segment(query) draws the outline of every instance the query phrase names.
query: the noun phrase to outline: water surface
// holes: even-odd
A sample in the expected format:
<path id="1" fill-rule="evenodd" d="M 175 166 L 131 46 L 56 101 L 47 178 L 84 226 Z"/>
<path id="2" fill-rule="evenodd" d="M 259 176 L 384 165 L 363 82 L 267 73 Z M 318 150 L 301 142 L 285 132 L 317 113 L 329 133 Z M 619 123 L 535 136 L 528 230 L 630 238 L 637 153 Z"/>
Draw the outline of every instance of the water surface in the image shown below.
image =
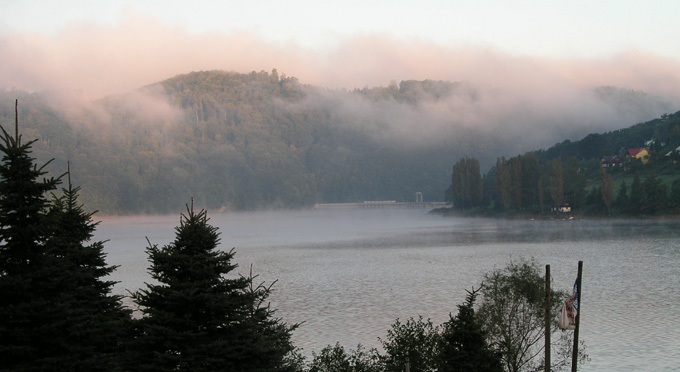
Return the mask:
<path id="1" fill-rule="evenodd" d="M 290 323 L 305 322 L 294 334 L 294 341 L 307 355 L 337 341 L 347 348 L 355 348 L 358 343 L 370 347 L 377 346 L 394 320 L 422 316 L 440 324 L 457 312 L 457 305 L 463 302 L 466 290 L 478 286 L 484 274 L 521 257 L 535 257 L 541 266 L 550 264 L 555 286 L 568 291 L 576 278 L 578 260 L 584 260 L 581 339 L 586 341 L 592 361 L 583 367 L 583 371 L 673 371 L 680 367 L 680 223 L 669 221 L 594 221 L 590 220 L 520 221 L 450 218 L 428 215 L 412 210 L 309 210 L 292 212 L 259 212 L 236 214 L 209 214 L 212 223 L 221 233 L 221 249 L 235 248 L 239 272 L 247 276 L 250 265 L 263 281 L 278 281 L 271 299 L 278 315 Z M 147 272 L 146 237 L 154 244 L 165 245 L 174 238 L 174 228 L 180 222 L 178 215 L 104 218 L 96 233 L 96 239 L 107 240 L 108 264 L 121 265 L 112 277 L 119 282 L 115 291 L 122 293 L 142 287 L 150 278 Z"/>

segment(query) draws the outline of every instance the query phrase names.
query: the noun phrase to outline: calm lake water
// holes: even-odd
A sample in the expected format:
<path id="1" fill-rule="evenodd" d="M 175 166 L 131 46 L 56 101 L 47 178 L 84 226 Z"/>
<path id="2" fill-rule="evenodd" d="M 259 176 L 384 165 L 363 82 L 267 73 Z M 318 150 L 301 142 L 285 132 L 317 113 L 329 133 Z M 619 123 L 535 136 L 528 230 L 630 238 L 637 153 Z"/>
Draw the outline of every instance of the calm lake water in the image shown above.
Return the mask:
<path id="1" fill-rule="evenodd" d="M 367 347 L 380 346 L 379 341 L 397 318 L 402 320 L 421 315 L 437 324 L 442 324 L 464 299 L 466 289 L 478 286 L 485 273 L 521 257 L 535 257 L 541 266 L 550 263 L 554 286 L 569 291 L 576 277 L 578 260 L 584 260 L 581 329 L 580 338 L 586 342 L 592 361 L 582 367 L 582 371 L 680 371 L 680 221 L 595 221 L 591 220 L 553 221 L 516 221 L 438 217 L 411 210 L 310 210 L 292 212 L 262 212 L 231 214 L 209 214 L 211 224 L 220 229 L 223 249 L 237 248 L 235 258 L 240 273 L 247 275 L 250 265 L 262 281 L 277 281 L 271 300 L 279 316 L 289 323 L 305 322 L 294 334 L 294 342 L 308 355 L 336 342 L 353 349 L 359 343 Z M 164 245 L 172 241 L 180 218 L 176 216 L 104 217 L 96 232 L 96 240 L 107 240 L 108 264 L 121 265 L 112 277 L 119 282 L 115 290 L 121 294 L 141 288 L 150 278 L 147 272 L 146 237 L 154 244 Z"/>

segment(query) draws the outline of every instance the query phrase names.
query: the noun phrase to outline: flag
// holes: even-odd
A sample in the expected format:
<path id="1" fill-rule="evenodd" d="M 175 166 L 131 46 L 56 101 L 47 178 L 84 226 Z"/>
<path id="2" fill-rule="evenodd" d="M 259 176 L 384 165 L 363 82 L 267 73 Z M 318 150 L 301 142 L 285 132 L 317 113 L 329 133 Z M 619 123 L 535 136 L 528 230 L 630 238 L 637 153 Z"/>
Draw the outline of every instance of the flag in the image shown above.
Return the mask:
<path id="1" fill-rule="evenodd" d="M 576 279 L 575 283 L 574 281 L 572 300 L 573 298 L 573 306 L 576 311 L 580 310 L 579 309 L 579 286 L 578 279 Z"/>
<path id="2" fill-rule="evenodd" d="M 576 317 L 579 308 L 579 304 L 578 279 L 577 279 L 574 284 L 572 296 L 565 301 L 562 306 L 558 318 L 558 325 L 561 329 L 566 330 L 574 330 L 576 325 Z"/>

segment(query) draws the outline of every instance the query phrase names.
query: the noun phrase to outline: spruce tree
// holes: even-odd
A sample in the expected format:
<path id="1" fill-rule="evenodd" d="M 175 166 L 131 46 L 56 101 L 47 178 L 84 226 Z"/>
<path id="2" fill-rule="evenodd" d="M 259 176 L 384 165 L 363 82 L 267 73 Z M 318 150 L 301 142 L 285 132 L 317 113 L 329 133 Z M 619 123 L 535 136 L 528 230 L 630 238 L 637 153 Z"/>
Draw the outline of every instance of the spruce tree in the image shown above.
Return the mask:
<path id="1" fill-rule="evenodd" d="M 151 264 L 150 273 L 156 284 L 147 284 L 147 288 L 132 295 L 143 316 L 137 323 L 139 334 L 131 345 L 131 369 L 142 371 L 277 371 L 286 369 L 285 355 L 293 349 L 289 338 L 293 328 L 272 317 L 272 311 L 262 304 L 269 292 L 269 287 L 253 286 L 253 277 L 236 276 L 231 272 L 238 266 L 231 262 L 234 255 L 233 249 L 227 252 L 218 250 L 219 234 L 216 228 L 210 225 L 205 210 L 195 213 L 192 206 L 187 206 L 187 214 L 180 217 L 180 226 L 176 228 L 176 239 L 162 248 L 152 244 L 147 250 Z"/>
<path id="2" fill-rule="evenodd" d="M 642 210 L 643 190 L 642 183 L 638 174 L 635 172 L 631 186 L 631 190 L 630 195 L 628 199 L 628 210 L 629 214 L 639 214 Z"/>
<path id="3" fill-rule="evenodd" d="M 503 370 L 501 362 L 500 355 L 490 348 L 487 342 L 485 333 L 480 322 L 475 315 L 474 306 L 478 290 L 467 291 L 466 302 L 458 307 L 458 314 L 443 325 L 443 329 L 439 344 L 439 372 L 446 372 L 483 372 L 499 372 Z"/>
<path id="4" fill-rule="evenodd" d="M 102 242 L 89 243 L 96 225 L 90 221 L 92 214 L 85 213 L 77 201 L 79 188 L 73 188 L 70 182 L 62 197 L 47 198 L 47 194 L 55 190 L 62 178 L 46 177 L 45 165 L 38 169 L 30 155 L 33 140 L 24 144 L 18 132 L 18 112 L 14 137 L 3 129 L 0 139 L 0 150 L 3 154 L 0 173 L 0 299 L 0 370 L 23 371 L 114 371 L 119 369 L 118 347 L 129 320 L 129 312 L 123 310 L 119 297 L 109 295 L 113 282 L 103 280 L 114 268 L 105 265 Z"/>
<path id="5" fill-rule="evenodd" d="M 58 178 L 46 177 L 45 165 L 37 168 L 31 155 L 31 147 L 35 140 L 23 143 L 18 131 L 18 111 L 14 137 L 1 127 L 0 148 L 2 158 L 0 168 L 0 369 L 11 371 L 49 369 L 50 360 L 59 357 L 64 351 L 63 346 L 52 337 L 59 333 L 65 322 L 64 315 L 50 311 L 55 303 L 55 286 L 49 269 L 53 262 L 46 254 L 46 244 L 51 230 L 47 215 L 48 202 L 45 193 L 55 190 L 59 182 Z"/>
<path id="6" fill-rule="evenodd" d="M 51 267 L 55 288 L 58 288 L 58 300 L 55 306 L 59 306 L 61 312 L 68 314 L 68 331 L 59 336 L 66 351 L 59 363 L 70 370 L 91 371 L 112 371 L 121 369 L 122 343 L 129 336 L 130 326 L 130 311 L 124 308 L 120 296 L 110 294 L 115 283 L 105 278 L 117 268 L 106 264 L 103 242 L 91 240 L 98 223 L 92 222 L 92 217 L 96 212 L 85 212 L 82 205 L 78 202 L 79 187 L 72 187 L 69 168 L 67 187 L 62 189 L 63 195 L 58 197 L 53 195 L 53 201 L 48 214 L 51 225 L 51 236 L 47 242 L 47 255 L 53 258 L 54 263 Z"/>

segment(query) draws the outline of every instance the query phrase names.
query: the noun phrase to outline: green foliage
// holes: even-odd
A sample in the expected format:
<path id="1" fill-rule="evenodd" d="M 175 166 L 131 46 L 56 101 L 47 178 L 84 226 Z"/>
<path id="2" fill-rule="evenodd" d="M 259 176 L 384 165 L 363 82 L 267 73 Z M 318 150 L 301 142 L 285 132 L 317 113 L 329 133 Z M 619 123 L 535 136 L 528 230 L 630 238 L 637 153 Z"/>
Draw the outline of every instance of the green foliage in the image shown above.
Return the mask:
<path id="1" fill-rule="evenodd" d="M 607 215 L 611 215 L 611 209 L 613 198 L 613 192 L 614 186 L 613 179 L 612 175 L 605 170 L 605 168 L 600 168 L 601 190 L 603 201 L 607 208 Z"/>
<path id="2" fill-rule="evenodd" d="M 408 362 L 411 372 L 426 372 L 435 371 L 437 367 L 437 347 L 439 343 L 439 335 L 436 328 L 429 319 L 424 319 L 419 316 L 418 319 L 410 318 L 404 324 L 397 319 L 388 332 L 385 340 L 380 339 L 386 355 L 381 356 L 381 361 L 384 366 L 385 371 L 399 372 L 404 370 L 406 363 Z"/>
<path id="3" fill-rule="evenodd" d="M 379 357 L 377 350 L 373 349 L 367 351 L 359 344 L 355 350 L 350 350 L 348 354 L 338 342 L 333 346 L 329 345 L 321 350 L 320 354 L 312 353 L 312 361 L 310 362 L 308 372 L 345 372 L 349 371 L 356 372 L 378 372 L 383 370 L 380 364 Z"/>
<path id="4" fill-rule="evenodd" d="M 0 142 L 2 161 L 0 165 L 0 299 L 0 366 L 7 370 L 24 370 L 39 369 L 49 365 L 52 359 L 59 358 L 65 350 L 64 345 L 53 340 L 62 332 L 58 328 L 64 320 L 65 312 L 55 313 L 51 311 L 59 298 L 59 293 L 50 276 L 54 258 L 47 255 L 46 244 L 50 237 L 51 229 L 47 215 L 48 202 L 45 194 L 55 189 L 60 180 L 52 178 L 45 178 L 44 166 L 37 168 L 31 155 L 31 146 L 35 141 L 23 142 L 18 130 L 18 117 L 15 134 L 11 135 L 3 127 Z"/>
<path id="5" fill-rule="evenodd" d="M 68 188 L 63 188 L 61 197 L 54 194 L 48 215 L 51 225 L 52 233 L 46 244 L 46 254 L 55 259 L 50 268 L 52 275 L 51 284 L 58 288 L 58 298 L 57 305 L 63 314 L 68 314 L 69 330 L 67 334 L 55 335 L 53 341 L 60 343 L 65 349 L 63 358 L 67 360 L 63 365 L 72 370 L 108 371 L 120 369 L 121 344 L 130 334 L 130 311 L 122 307 L 121 296 L 110 295 L 115 282 L 105 279 L 116 267 L 106 265 L 103 241 L 91 241 L 97 224 L 91 220 L 94 213 L 86 213 L 78 200 L 79 187 L 74 188 L 71 183 L 69 174 Z"/>
<path id="6" fill-rule="evenodd" d="M 464 209 L 481 206 L 483 187 L 481 172 L 479 163 L 477 159 L 464 157 L 453 166 L 450 189 L 452 194 L 451 199 L 455 209 Z"/>
<path id="7" fill-rule="evenodd" d="M 137 323 L 140 333 L 131 345 L 131 362 L 135 369 L 142 371 L 186 370 L 197 371 L 231 370 L 240 371 L 269 371 L 290 370 L 286 357 L 293 349 L 289 336 L 295 326 L 291 327 L 272 317 L 273 313 L 268 306 L 263 306 L 271 288 L 253 284 L 254 277 L 225 278 L 237 266 L 231 262 L 234 254 L 233 250 L 228 252 L 218 251 L 219 235 L 216 228 L 209 225 L 206 211 L 194 212 L 193 207 L 187 207 L 187 214 L 181 216 L 180 226 L 176 228 L 176 240 L 162 248 L 152 244 L 147 250 L 151 264 L 150 271 L 152 278 L 159 284 L 147 284 L 147 288 L 134 294 L 134 298 L 144 316 Z"/>
<path id="8" fill-rule="evenodd" d="M 91 221 L 92 213 L 85 213 L 78 201 L 78 188 L 73 188 L 70 181 L 62 196 L 54 196 L 51 201 L 46 198 L 46 193 L 54 191 L 61 179 L 47 178 L 44 167 L 37 168 L 30 154 L 34 140 L 24 144 L 18 132 L 18 117 L 14 137 L 3 129 L 0 150 L 3 154 L 0 170 L 0 281 L 0 348 L 0 369 L 16 371 L 32 370 L 111 371 L 120 369 L 120 345 L 128 330 L 129 312 L 123 309 L 119 297 L 110 294 L 113 283 L 104 279 L 114 268 L 106 265 L 103 250 L 103 242 L 90 242 L 96 224 Z"/>
<path id="9" fill-rule="evenodd" d="M 672 213 L 680 213 L 680 177 L 672 183 L 672 185 L 668 202 L 669 212 Z"/>
<path id="10" fill-rule="evenodd" d="M 502 371 L 500 355 L 490 348 L 487 342 L 487 335 L 483 329 L 481 323 L 475 313 L 474 304 L 479 290 L 467 291 L 466 303 L 458 306 L 458 314 L 442 325 L 442 333 L 439 339 L 438 354 L 438 372 L 468 372 L 483 371 L 487 372 Z"/>
<path id="11" fill-rule="evenodd" d="M 556 207 L 562 203 L 564 196 L 564 182 L 563 175 L 561 158 L 558 158 L 552 161 L 551 172 L 549 181 L 550 189 L 550 194 L 552 201 L 552 205 Z"/>
<path id="12" fill-rule="evenodd" d="M 643 190 L 641 181 L 638 173 L 635 173 L 631 186 L 631 192 L 629 197 L 628 210 L 629 214 L 638 214 L 642 212 L 642 206 Z"/>
<path id="13" fill-rule="evenodd" d="M 664 114 L 660 118 L 634 125 L 630 127 L 601 134 L 591 134 L 578 141 L 573 142 L 568 140 L 553 146 L 546 150 L 541 150 L 536 152 L 539 161 L 543 162 L 560 157 L 566 159 L 573 157 L 580 159 L 586 159 L 599 158 L 605 155 L 620 154 L 620 149 L 639 148 L 645 141 L 655 138 L 658 142 L 676 146 L 680 145 L 680 111 L 673 114 Z"/>
<path id="14" fill-rule="evenodd" d="M 619 188 L 614 204 L 615 207 L 621 210 L 623 210 L 627 207 L 629 203 L 629 199 L 627 187 L 627 183 L 624 181 L 622 181 Z"/>
<path id="15" fill-rule="evenodd" d="M 666 210 L 667 196 L 667 188 L 655 174 L 649 174 L 642 184 L 642 197 L 640 201 L 640 209 L 643 214 L 653 215 L 662 213 Z"/>
<path id="16" fill-rule="evenodd" d="M 564 195 L 572 207 L 578 207 L 583 206 L 585 195 L 586 175 L 581 161 L 575 157 L 569 158 L 563 171 L 563 183 Z"/>
<path id="17" fill-rule="evenodd" d="M 565 141 L 548 149 L 519 155 L 507 160 L 503 157 L 497 159 L 496 165 L 483 177 L 485 194 L 480 212 L 490 211 L 492 206 L 498 211 L 529 212 L 544 211 L 544 204 L 549 203 L 556 208 L 566 201 L 571 206 L 573 213 L 596 215 L 619 215 L 646 216 L 678 213 L 678 209 L 668 202 L 668 190 L 677 177 L 680 166 L 680 152 L 674 151 L 680 144 L 680 111 L 633 127 L 603 134 L 592 134 L 577 142 Z M 640 148 L 644 143 L 650 152 L 646 164 L 635 158 L 627 158 L 624 167 L 608 168 L 604 175 L 600 163 L 602 155 L 617 154 L 625 158 L 628 148 Z M 570 156 L 566 164 L 562 162 L 562 156 Z M 639 180 L 645 176 L 645 185 Z M 630 191 L 627 187 L 627 181 L 632 186 Z M 466 184 L 464 179 L 455 182 Z M 488 187 L 494 183 L 496 188 Z M 447 192 L 454 190 L 450 186 Z"/>
<path id="18" fill-rule="evenodd" d="M 317 355 L 314 351 L 312 354 L 313 359 L 309 367 L 309 372 L 340 372 L 351 371 L 352 367 L 348 355 L 343 347 L 338 342 L 333 346 L 329 345 L 323 349 Z"/>
<path id="19" fill-rule="evenodd" d="M 545 280 L 541 274 L 537 263 L 532 260 L 521 260 L 509 264 L 504 268 L 495 270 L 485 275 L 481 290 L 482 300 L 478 313 L 491 346 L 495 350 L 500 353 L 504 367 L 506 371 L 513 372 L 537 370 L 542 365 L 544 327 L 545 289 Z M 565 298 L 566 294 L 551 289 L 551 298 Z M 557 313 L 554 309 L 551 318 L 555 319 Z M 555 323 L 552 331 L 556 330 Z"/>
<path id="20" fill-rule="evenodd" d="M 210 210 L 308 207 L 318 202 L 360 202 L 366 200 L 388 200 L 411 201 L 416 190 L 422 192 L 427 200 L 439 200 L 450 179 L 445 170 L 451 168 L 450 159 L 479 153 L 481 148 L 493 148 L 488 141 L 469 141 L 456 137 L 440 137 L 435 143 L 399 140 L 385 134 L 384 126 L 394 125 L 384 118 L 358 114 L 355 105 L 372 105 L 367 110 L 390 112 L 396 102 L 412 110 L 424 100 L 440 99 L 455 91 L 456 84 L 439 82 L 404 82 L 402 88 L 384 88 L 390 94 L 361 92 L 329 91 L 302 84 L 275 71 L 244 74 L 216 71 L 203 71 L 177 76 L 128 95 L 107 98 L 83 107 L 75 107 L 66 114 L 52 107 L 48 95 L 20 93 L 30 104 L 26 112 L 28 128 L 41 140 L 36 143 L 37 159 L 56 158 L 50 171 L 57 174 L 69 161 L 78 171 L 73 180 L 83 187 L 81 196 L 85 205 L 108 214 L 125 213 L 168 213 L 183 208 L 182 200 L 193 198 Z M 6 121 L 10 109 L 0 102 L 0 125 Z M 0 92 L 0 97 L 7 97 L 10 93 Z"/>

